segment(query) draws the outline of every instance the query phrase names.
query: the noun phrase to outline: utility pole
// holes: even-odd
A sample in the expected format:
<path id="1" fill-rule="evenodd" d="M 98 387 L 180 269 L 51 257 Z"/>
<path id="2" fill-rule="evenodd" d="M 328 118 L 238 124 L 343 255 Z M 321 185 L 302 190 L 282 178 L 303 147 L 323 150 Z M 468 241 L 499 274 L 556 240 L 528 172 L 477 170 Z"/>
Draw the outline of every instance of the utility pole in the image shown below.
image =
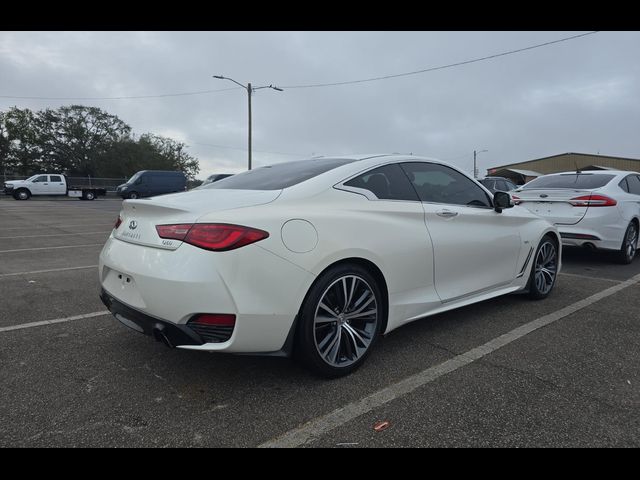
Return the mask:
<path id="1" fill-rule="evenodd" d="M 214 75 L 213 78 L 229 80 L 235 83 L 247 91 L 248 99 L 248 170 L 252 170 L 252 105 L 251 101 L 252 93 L 258 89 L 269 88 L 279 91 L 283 91 L 283 89 L 277 87 L 272 85 L 257 87 L 252 87 L 251 83 L 244 85 L 228 77 L 223 76 L 219 75 Z"/>
<path id="2" fill-rule="evenodd" d="M 473 174 L 473 178 L 476 179 L 478 178 L 478 174 L 477 163 L 476 159 L 478 153 L 488 152 L 488 150 L 484 149 L 485 150 L 478 151 L 474 150 L 474 159 Z"/>
<path id="3" fill-rule="evenodd" d="M 248 83 L 247 87 L 248 97 L 248 170 L 252 170 L 252 104 L 251 100 L 252 94 L 252 90 L 251 83 Z"/>
<path id="4" fill-rule="evenodd" d="M 477 179 L 477 167 L 476 156 L 477 154 L 475 149 L 474 151 L 474 158 L 473 171 L 473 175 L 474 179 Z"/>

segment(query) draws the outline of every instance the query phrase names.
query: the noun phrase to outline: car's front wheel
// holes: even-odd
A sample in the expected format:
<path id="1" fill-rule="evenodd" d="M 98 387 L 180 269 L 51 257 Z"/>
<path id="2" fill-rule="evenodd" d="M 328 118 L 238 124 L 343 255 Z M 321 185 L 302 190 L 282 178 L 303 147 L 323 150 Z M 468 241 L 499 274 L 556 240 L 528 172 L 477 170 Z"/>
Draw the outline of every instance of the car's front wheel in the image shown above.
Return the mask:
<path id="1" fill-rule="evenodd" d="M 131 199 L 137 199 L 139 198 L 139 194 L 136 192 L 131 192 L 128 194 L 128 198 Z"/>
<path id="2" fill-rule="evenodd" d="M 326 271 L 311 288 L 302 307 L 299 327 L 296 344 L 296 354 L 311 370 L 323 376 L 333 378 L 349 374 L 362 365 L 375 343 L 383 322 L 384 311 L 381 291 L 374 277 L 365 268 L 355 265 L 339 265 Z"/>
<path id="3" fill-rule="evenodd" d="M 14 199 L 19 200 L 28 200 L 31 196 L 31 194 L 29 190 L 25 189 L 20 189 L 14 193 Z"/>
<path id="4" fill-rule="evenodd" d="M 551 293 L 556 281 L 558 270 L 558 242 L 548 234 L 541 241 L 536 251 L 529 281 L 529 296 L 534 299 L 541 299 L 545 298 Z"/>
<path id="5" fill-rule="evenodd" d="M 638 227 L 635 222 L 631 222 L 627 228 L 619 254 L 619 259 L 620 263 L 625 264 L 631 264 L 636 254 L 637 247 L 638 241 Z"/>

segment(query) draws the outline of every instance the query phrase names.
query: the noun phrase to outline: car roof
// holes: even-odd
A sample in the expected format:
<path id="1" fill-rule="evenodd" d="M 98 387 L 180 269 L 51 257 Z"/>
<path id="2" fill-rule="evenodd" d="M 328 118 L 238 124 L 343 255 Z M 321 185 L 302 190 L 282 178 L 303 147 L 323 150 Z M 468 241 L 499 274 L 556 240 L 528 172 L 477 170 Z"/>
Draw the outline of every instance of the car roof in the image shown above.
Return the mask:
<path id="1" fill-rule="evenodd" d="M 575 170 L 573 171 L 558 172 L 549 174 L 543 176 L 555 175 L 588 174 L 593 174 L 598 175 L 607 174 L 611 175 L 612 174 L 616 175 L 623 174 L 638 174 L 638 172 L 632 171 L 620 170 L 616 170 L 610 169 L 612 170 L 592 170 L 580 171 L 576 172 Z"/>
<path id="2" fill-rule="evenodd" d="M 318 193 L 327 188 L 328 185 L 334 185 L 366 172 L 371 169 L 383 166 L 390 163 L 403 162 L 424 162 L 440 164 L 451 168 L 472 179 L 471 175 L 465 172 L 459 167 L 450 163 L 433 158 L 413 155 L 411 154 L 371 154 L 336 156 L 326 157 L 315 157 L 309 160 L 353 160 L 344 164 L 322 173 L 303 182 L 287 187 L 283 193 L 285 197 L 303 196 Z M 482 189 L 487 189 L 483 185 Z"/>

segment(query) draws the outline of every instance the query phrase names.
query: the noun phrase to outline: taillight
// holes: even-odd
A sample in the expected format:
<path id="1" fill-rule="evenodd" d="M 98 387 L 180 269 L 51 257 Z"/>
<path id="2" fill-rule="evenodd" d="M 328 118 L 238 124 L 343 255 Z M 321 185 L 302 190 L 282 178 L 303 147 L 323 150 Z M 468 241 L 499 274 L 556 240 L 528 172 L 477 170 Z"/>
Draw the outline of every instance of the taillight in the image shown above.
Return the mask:
<path id="1" fill-rule="evenodd" d="M 193 224 L 178 224 L 174 225 L 160 225 L 155 227 L 160 237 L 166 239 L 174 239 L 184 241 L 185 238 L 190 229 L 192 228 Z"/>
<path id="2" fill-rule="evenodd" d="M 176 225 L 160 225 L 155 227 L 160 238 L 180 240 L 203 249 L 214 251 L 226 251 L 236 249 L 241 247 L 264 239 L 269 237 L 269 233 L 258 229 L 238 225 L 226 224 L 180 224 Z"/>
<path id="3" fill-rule="evenodd" d="M 511 196 L 515 205 L 519 205 L 522 201 L 518 196 L 512 194 Z"/>
<path id="4" fill-rule="evenodd" d="M 573 198 L 569 202 L 572 206 L 581 207 L 604 207 L 613 206 L 617 205 L 617 201 L 614 199 L 604 195 L 591 194 Z"/>
<path id="5" fill-rule="evenodd" d="M 122 219 L 119 215 L 116 221 L 114 226 L 114 230 L 119 228 L 118 227 L 122 224 Z"/>
<path id="6" fill-rule="evenodd" d="M 187 326 L 199 335 L 207 342 L 218 343 L 229 341 L 235 327 L 236 317 L 234 314 L 198 314 L 187 322 Z"/>
<path id="7" fill-rule="evenodd" d="M 235 326 L 236 319 L 234 314 L 200 314 L 188 323 L 196 323 L 204 325 L 215 326 L 220 326 L 231 327 Z"/>

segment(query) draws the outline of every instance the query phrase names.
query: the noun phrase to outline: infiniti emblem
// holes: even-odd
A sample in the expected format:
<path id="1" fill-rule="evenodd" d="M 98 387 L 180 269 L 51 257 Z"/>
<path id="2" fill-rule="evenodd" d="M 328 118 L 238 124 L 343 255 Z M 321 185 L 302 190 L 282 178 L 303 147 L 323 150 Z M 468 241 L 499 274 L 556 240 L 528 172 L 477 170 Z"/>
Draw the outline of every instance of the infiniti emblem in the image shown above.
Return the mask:
<path id="1" fill-rule="evenodd" d="M 135 230 L 137 227 L 137 222 L 134 220 L 133 220 L 129 223 L 129 227 L 131 230 Z"/>
<path id="2" fill-rule="evenodd" d="M 546 194 L 541 194 L 540 197 L 542 198 L 546 198 L 549 196 Z"/>

